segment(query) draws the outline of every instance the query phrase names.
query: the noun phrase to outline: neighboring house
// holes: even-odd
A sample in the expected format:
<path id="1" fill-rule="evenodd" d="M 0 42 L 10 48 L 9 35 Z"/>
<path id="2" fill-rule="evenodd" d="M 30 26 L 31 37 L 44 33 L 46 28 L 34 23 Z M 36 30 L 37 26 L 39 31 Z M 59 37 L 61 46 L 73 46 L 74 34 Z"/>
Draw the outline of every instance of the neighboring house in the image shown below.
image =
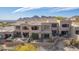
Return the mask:
<path id="1" fill-rule="evenodd" d="M 13 32 L 14 34 L 15 28 L 14 26 L 8 26 L 6 27 L 0 27 L 0 33 L 4 39 L 6 39 L 14 35 Z"/>
<path id="2" fill-rule="evenodd" d="M 75 37 L 75 39 L 79 39 L 79 23 L 76 19 L 75 21 L 72 21 L 72 27 L 73 25 L 72 29 L 72 33 L 71 31 L 73 37 Z"/>

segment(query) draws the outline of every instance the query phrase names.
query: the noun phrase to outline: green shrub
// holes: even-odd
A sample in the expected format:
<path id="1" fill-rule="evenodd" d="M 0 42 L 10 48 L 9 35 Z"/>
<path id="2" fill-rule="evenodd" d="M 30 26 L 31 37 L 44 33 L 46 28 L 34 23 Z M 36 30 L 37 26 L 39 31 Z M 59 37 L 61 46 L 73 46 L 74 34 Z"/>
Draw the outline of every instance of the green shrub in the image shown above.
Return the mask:
<path id="1" fill-rule="evenodd" d="M 64 42 L 64 46 L 70 46 L 70 41 L 69 40 L 65 40 Z"/>

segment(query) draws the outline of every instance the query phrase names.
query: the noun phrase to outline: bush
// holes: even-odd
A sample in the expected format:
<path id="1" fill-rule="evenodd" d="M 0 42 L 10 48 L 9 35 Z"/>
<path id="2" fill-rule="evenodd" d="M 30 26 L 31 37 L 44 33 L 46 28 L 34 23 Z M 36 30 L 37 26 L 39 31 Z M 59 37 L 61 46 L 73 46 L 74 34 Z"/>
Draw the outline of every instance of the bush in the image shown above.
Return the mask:
<path id="1" fill-rule="evenodd" d="M 79 41 L 75 39 L 71 39 L 73 40 L 65 40 L 64 43 L 65 46 L 73 46 L 79 48 Z"/>
<path id="2" fill-rule="evenodd" d="M 17 48 L 14 50 L 19 51 L 37 51 L 37 47 L 38 48 L 35 44 L 28 43 L 24 44 L 21 44 L 15 47 Z"/>
<path id="3" fill-rule="evenodd" d="M 70 46 L 70 41 L 69 40 L 65 40 L 64 43 L 65 46 Z"/>
<path id="4" fill-rule="evenodd" d="M 76 43 L 76 40 L 74 39 L 73 38 L 70 42 L 70 43 L 73 47 Z"/>
<path id="5" fill-rule="evenodd" d="M 75 39 L 72 39 L 70 43 L 71 45 L 78 48 L 79 46 L 79 41 Z"/>

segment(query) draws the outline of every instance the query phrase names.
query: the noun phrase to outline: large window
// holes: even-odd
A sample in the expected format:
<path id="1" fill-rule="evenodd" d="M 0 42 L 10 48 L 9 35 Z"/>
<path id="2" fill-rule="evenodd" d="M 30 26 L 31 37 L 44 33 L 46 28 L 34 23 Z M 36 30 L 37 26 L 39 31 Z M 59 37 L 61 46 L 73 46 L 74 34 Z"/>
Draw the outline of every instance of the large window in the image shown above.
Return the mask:
<path id="1" fill-rule="evenodd" d="M 11 38 L 11 34 L 5 34 L 5 39 L 9 38 L 10 36 Z"/>
<path id="2" fill-rule="evenodd" d="M 45 34 L 43 34 L 41 35 L 43 39 L 48 39 L 49 38 L 49 34 L 47 33 Z"/>
<path id="3" fill-rule="evenodd" d="M 20 26 L 16 26 L 16 29 L 20 29 Z"/>
<path id="4" fill-rule="evenodd" d="M 76 30 L 76 34 L 79 35 L 79 30 Z"/>
<path id="5" fill-rule="evenodd" d="M 29 33 L 23 32 L 23 36 L 25 37 L 29 37 Z"/>
<path id="6" fill-rule="evenodd" d="M 42 25 L 42 30 L 49 30 L 50 28 L 50 26 L 48 25 Z"/>
<path id="7" fill-rule="evenodd" d="M 62 27 L 69 27 L 69 24 L 62 24 Z"/>
<path id="8" fill-rule="evenodd" d="M 57 30 L 52 30 L 52 34 L 53 36 L 57 36 L 58 34 Z"/>
<path id="9" fill-rule="evenodd" d="M 52 26 L 53 27 L 57 27 L 57 23 L 53 23 Z"/>
<path id="10" fill-rule="evenodd" d="M 37 26 L 32 26 L 32 30 L 38 30 L 40 28 Z"/>
<path id="11" fill-rule="evenodd" d="M 68 31 L 61 31 L 61 36 L 68 35 Z"/>
<path id="12" fill-rule="evenodd" d="M 24 29 L 22 30 L 28 30 L 28 27 L 26 26 L 21 27 Z"/>
<path id="13" fill-rule="evenodd" d="M 14 35 L 14 37 L 21 37 L 21 32 L 15 32 Z"/>
<path id="14" fill-rule="evenodd" d="M 31 38 L 34 39 L 39 39 L 39 34 L 37 33 L 32 33 Z"/>

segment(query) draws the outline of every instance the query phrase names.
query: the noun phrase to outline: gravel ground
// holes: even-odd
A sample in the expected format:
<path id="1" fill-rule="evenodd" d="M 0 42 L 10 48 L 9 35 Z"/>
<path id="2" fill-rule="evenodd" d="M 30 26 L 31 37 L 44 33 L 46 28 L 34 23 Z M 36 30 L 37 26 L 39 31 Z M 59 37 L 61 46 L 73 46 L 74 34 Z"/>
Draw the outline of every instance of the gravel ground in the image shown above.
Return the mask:
<path id="1" fill-rule="evenodd" d="M 63 49 L 66 51 L 79 51 L 79 49 L 76 48 L 66 47 Z"/>
<path id="2" fill-rule="evenodd" d="M 38 51 L 79 51 L 79 49 L 78 49 L 74 47 L 64 47 L 64 43 L 61 41 L 57 41 L 56 43 L 52 43 L 44 42 L 39 42 L 35 43 L 37 44 L 39 48 L 38 47 Z M 11 51 L 13 48 L 14 47 L 7 47 L 4 45 L 3 44 L 0 48 L 0 49 L 3 48 L 7 50 L 7 49 Z"/>

